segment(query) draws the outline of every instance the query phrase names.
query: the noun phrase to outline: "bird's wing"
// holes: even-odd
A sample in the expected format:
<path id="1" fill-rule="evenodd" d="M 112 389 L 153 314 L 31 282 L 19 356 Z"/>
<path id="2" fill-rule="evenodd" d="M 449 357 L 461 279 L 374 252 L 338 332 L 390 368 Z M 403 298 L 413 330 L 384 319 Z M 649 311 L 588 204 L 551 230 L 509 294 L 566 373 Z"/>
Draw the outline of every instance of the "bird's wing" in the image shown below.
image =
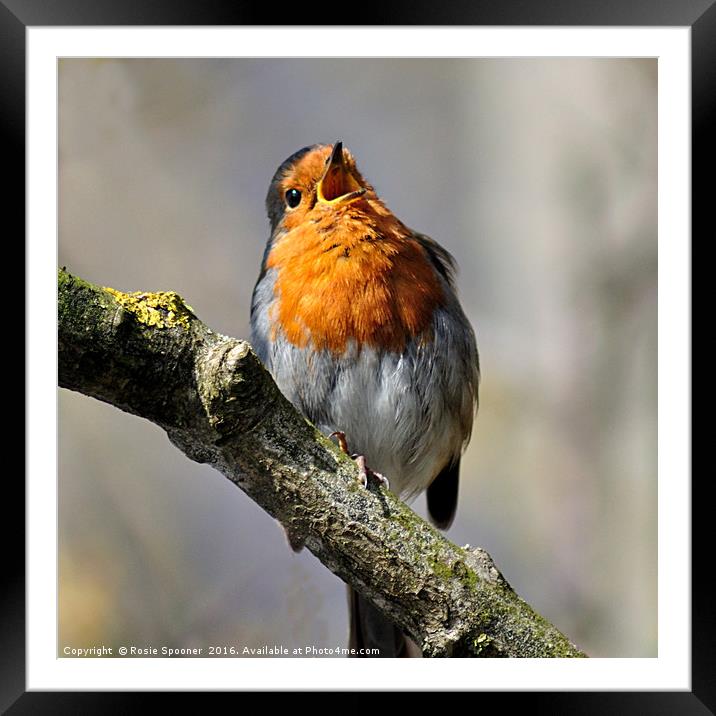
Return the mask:
<path id="1" fill-rule="evenodd" d="M 427 488 L 427 503 L 430 519 L 439 529 L 447 529 L 452 524 L 457 508 L 459 481 L 460 457 L 457 456 L 446 465 Z M 455 290 L 455 281 L 456 263 L 454 258 L 448 251 L 435 241 L 426 235 L 415 232 L 415 237 L 425 250 L 436 270 L 451 288 Z M 477 401 L 477 385 L 479 381 L 479 372 L 477 350 L 473 348 L 475 353 L 473 385 L 475 405 Z"/>
<path id="2" fill-rule="evenodd" d="M 433 265 L 438 272 L 453 289 L 454 287 L 454 280 L 456 269 L 456 263 L 454 257 L 444 248 L 434 240 L 427 236 L 414 231 L 414 235 L 416 239 L 426 251 Z"/>

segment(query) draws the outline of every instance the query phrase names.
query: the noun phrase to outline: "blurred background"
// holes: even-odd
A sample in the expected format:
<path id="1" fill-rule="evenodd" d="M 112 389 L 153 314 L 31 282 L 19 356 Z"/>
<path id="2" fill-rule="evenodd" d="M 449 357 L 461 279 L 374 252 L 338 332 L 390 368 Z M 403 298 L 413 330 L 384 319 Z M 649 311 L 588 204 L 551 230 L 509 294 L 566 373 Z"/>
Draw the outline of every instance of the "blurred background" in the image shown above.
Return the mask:
<path id="1" fill-rule="evenodd" d="M 449 539 L 486 548 L 517 592 L 593 657 L 656 656 L 657 60 L 571 59 L 340 59 L 100 60 L 68 59 L 59 63 L 59 264 L 89 281 L 123 290 L 176 290 L 213 330 L 248 338 L 249 304 L 269 229 L 263 205 L 270 178 L 283 159 L 305 145 L 342 139 L 382 198 L 403 222 L 438 240 L 457 257 L 460 297 L 477 333 L 482 365 L 481 403 L 473 437 L 463 462 L 460 506 Z M 185 458 L 156 426 L 82 395 L 59 390 L 60 647 L 111 646 L 343 646 L 348 633 L 345 586 L 306 551 L 293 555 L 279 526 L 221 474 Z M 424 499 L 413 506 L 424 515 Z"/>

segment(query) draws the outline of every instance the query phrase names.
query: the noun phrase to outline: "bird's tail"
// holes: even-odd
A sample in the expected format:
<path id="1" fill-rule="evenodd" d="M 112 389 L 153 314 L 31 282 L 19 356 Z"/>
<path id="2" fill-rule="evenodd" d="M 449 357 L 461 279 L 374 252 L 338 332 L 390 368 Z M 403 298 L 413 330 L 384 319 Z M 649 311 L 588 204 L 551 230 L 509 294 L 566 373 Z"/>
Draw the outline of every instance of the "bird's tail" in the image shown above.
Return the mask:
<path id="1" fill-rule="evenodd" d="M 358 658 L 372 658 L 411 657 L 410 642 L 398 628 L 385 616 L 352 588 L 348 586 L 348 592 L 350 615 L 350 625 L 349 648 L 356 651 L 351 655 Z M 378 653 L 358 653 L 361 651 L 377 649 Z"/>

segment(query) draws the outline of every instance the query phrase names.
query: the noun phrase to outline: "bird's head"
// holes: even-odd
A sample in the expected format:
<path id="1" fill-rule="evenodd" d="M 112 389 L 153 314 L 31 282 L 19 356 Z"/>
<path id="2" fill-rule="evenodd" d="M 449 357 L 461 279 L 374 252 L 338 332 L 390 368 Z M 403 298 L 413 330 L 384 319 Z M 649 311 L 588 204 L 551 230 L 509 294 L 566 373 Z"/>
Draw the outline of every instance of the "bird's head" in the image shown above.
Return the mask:
<path id="1" fill-rule="evenodd" d="M 356 210 L 370 211 L 369 201 L 378 201 L 373 188 L 359 172 L 352 154 L 339 141 L 332 145 L 315 145 L 301 149 L 283 162 L 273 177 L 266 200 L 267 209 L 273 234 L 279 225 L 285 232 L 312 221 L 320 223 L 343 212 L 349 207 Z"/>

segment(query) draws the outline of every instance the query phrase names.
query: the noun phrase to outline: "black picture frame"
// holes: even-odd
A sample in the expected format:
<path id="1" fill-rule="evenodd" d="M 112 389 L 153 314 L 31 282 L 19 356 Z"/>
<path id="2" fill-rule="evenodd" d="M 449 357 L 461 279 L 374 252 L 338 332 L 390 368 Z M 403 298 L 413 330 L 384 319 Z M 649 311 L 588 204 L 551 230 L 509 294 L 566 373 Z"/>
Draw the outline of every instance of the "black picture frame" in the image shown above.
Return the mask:
<path id="1" fill-rule="evenodd" d="M 516 0 L 503 0 L 499 3 L 479 0 L 469 3 L 399 2 L 372 6 L 371 2 L 360 5 L 361 24 L 428 25 L 689 26 L 692 32 L 692 224 L 696 233 L 705 226 L 712 186 L 704 179 L 715 158 L 712 131 L 716 101 L 716 0 L 626 0 L 618 4 L 595 3 L 591 0 L 545 0 L 526 3 Z M 25 30 L 30 26 L 157 25 L 272 25 L 276 9 L 238 3 L 194 2 L 139 2 L 135 0 L 95 0 L 91 4 L 77 0 L 0 0 L 0 62 L 3 144 L 7 182 L 5 210 L 24 232 L 25 151 Z M 693 600 L 692 605 L 692 690 L 688 692 L 638 692 L 500 693 L 497 698 L 522 699 L 531 712 L 582 714 L 704 714 L 716 712 L 715 610 L 711 606 L 706 581 L 711 561 L 705 511 L 711 509 L 706 494 L 706 479 L 692 481 Z M 0 709 L 10 714 L 123 712 L 157 703 L 154 694 L 122 692 L 25 692 L 25 562 L 21 536 L 24 532 L 24 487 L 7 472 L 5 483 L 5 541 L 0 636 Z M 289 10 L 281 15 L 282 24 L 342 24 L 339 6 L 323 11 L 313 3 L 317 21 Z M 186 707 L 197 697 L 204 700 L 206 693 L 180 695 Z M 19 524 L 8 519 L 11 514 L 19 515 Z M 481 705 L 490 694 L 479 694 Z"/>

